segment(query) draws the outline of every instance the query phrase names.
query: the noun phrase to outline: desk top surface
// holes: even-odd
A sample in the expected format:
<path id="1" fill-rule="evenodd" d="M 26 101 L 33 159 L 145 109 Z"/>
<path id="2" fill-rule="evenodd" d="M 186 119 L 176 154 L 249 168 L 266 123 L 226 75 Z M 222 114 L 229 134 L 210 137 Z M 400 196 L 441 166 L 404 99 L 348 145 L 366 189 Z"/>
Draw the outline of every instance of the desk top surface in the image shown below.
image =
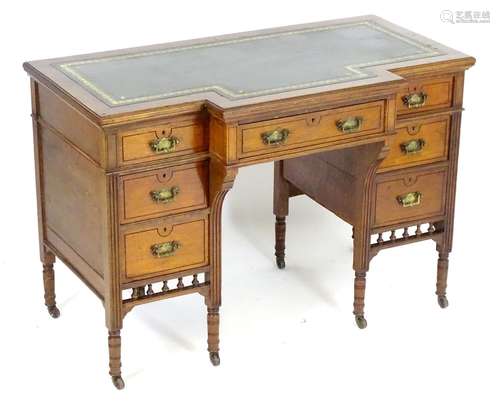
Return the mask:
<path id="1" fill-rule="evenodd" d="M 471 58 L 374 16 L 356 18 L 301 25 L 131 49 L 25 63 L 25 69 L 37 78 L 42 78 L 68 94 L 96 115 L 104 116 L 196 101 L 208 101 L 226 108 L 358 86 L 400 79 L 389 70 L 416 65 Z"/>

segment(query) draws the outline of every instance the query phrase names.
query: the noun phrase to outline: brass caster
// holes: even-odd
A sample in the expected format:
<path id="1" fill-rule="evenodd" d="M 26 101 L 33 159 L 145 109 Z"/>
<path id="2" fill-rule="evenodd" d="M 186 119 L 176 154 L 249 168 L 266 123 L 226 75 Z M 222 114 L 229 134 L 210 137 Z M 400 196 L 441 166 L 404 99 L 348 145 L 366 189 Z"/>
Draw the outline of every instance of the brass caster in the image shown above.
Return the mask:
<path id="1" fill-rule="evenodd" d="M 219 366 L 220 364 L 220 360 L 219 353 L 217 352 L 210 352 L 209 357 L 210 355 L 210 360 L 213 366 Z"/>
<path id="2" fill-rule="evenodd" d="M 60 312 L 57 306 L 53 305 L 55 306 L 48 306 L 47 308 L 48 312 L 52 318 L 56 319 L 57 318 L 60 316 Z"/>
<path id="3" fill-rule="evenodd" d="M 358 328 L 363 329 L 367 327 L 367 320 L 363 317 L 365 316 L 358 315 L 356 317 L 355 315 L 355 320 L 358 327 Z"/>
<path id="4" fill-rule="evenodd" d="M 276 261 L 277 267 L 280 269 L 284 269 L 285 267 L 285 262 L 284 258 L 278 258 L 277 256 Z"/>
<path id="5" fill-rule="evenodd" d="M 438 296 L 438 303 L 440 307 L 444 309 L 444 308 L 448 307 L 449 303 L 447 297 L 445 295 L 442 295 Z"/>
<path id="6" fill-rule="evenodd" d="M 113 385 L 119 390 L 123 389 L 125 386 L 125 384 L 121 376 L 113 376 L 111 377 Z"/>

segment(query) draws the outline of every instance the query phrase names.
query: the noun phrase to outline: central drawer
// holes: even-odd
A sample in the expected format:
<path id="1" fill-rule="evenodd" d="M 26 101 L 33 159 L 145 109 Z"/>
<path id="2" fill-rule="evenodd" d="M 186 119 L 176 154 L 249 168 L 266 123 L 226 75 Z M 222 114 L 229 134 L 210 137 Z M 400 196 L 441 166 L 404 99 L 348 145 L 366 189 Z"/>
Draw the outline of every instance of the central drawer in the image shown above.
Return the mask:
<path id="1" fill-rule="evenodd" d="M 184 212 L 207 207 L 207 195 L 208 169 L 206 161 L 200 163 L 177 166 L 159 169 L 124 176 L 119 179 L 119 206 L 121 223 L 126 223 L 153 218 L 169 214 Z"/>
<path id="2" fill-rule="evenodd" d="M 350 137 L 365 136 L 371 134 L 383 132 L 385 127 L 385 100 L 372 102 L 325 111 L 255 123 L 240 125 L 239 136 L 238 153 L 241 158 L 273 153 L 305 147 L 323 142 L 328 142 Z"/>

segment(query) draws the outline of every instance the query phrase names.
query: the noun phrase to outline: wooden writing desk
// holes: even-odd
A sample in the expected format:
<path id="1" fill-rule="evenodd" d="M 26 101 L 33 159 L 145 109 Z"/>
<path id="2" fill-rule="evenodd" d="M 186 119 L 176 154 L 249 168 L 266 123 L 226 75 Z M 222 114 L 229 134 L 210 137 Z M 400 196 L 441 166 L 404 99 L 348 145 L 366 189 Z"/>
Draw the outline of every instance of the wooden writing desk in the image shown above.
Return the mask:
<path id="1" fill-rule="evenodd" d="M 358 327 L 365 328 L 364 296 L 369 260 L 381 249 L 427 239 L 435 240 L 439 251 L 437 289 L 439 305 L 446 307 L 446 276 L 451 245 L 464 72 L 476 60 L 373 16 L 369 16 L 111 52 L 25 63 L 24 68 L 30 74 L 37 182 L 40 245 L 46 305 L 52 317 L 60 316 L 55 301 L 53 264 L 57 255 L 103 302 L 109 342 L 110 375 L 116 388 L 122 388 L 120 349 L 122 321 L 127 312 L 140 304 L 191 293 L 203 294 L 208 310 L 208 349 L 213 365 L 219 365 L 219 307 L 221 303 L 221 212 L 224 196 L 231 189 L 239 167 L 275 160 L 276 257 L 278 266 L 284 269 L 285 227 L 289 196 L 306 194 L 353 226 L 355 283 L 354 312 Z"/>

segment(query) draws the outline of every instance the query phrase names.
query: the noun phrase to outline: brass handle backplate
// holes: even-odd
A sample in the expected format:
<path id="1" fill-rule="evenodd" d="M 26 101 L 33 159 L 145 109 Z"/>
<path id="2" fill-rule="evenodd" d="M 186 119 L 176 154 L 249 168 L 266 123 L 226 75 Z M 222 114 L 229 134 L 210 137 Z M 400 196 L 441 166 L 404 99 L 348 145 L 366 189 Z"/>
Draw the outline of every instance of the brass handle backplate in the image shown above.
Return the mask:
<path id="1" fill-rule="evenodd" d="M 425 145 L 425 141 L 422 139 L 413 139 L 409 141 L 404 143 L 400 144 L 401 151 L 406 154 L 413 154 L 418 153 L 422 151 Z"/>
<path id="2" fill-rule="evenodd" d="M 168 242 L 163 243 L 155 244 L 151 246 L 151 252 L 154 257 L 161 258 L 172 256 L 174 255 L 177 250 L 181 247 L 181 244 L 177 241 L 173 240 Z"/>
<path id="3" fill-rule="evenodd" d="M 272 131 L 268 131 L 261 134 L 261 138 L 264 144 L 267 145 L 282 145 L 286 142 L 290 132 L 288 129 L 284 128 L 285 129 L 276 129 Z"/>
<path id="4" fill-rule="evenodd" d="M 168 203 L 174 200 L 178 194 L 179 194 L 180 190 L 178 186 L 174 186 L 169 189 L 165 189 L 155 190 L 150 192 L 150 195 L 153 201 L 160 203 Z"/>
<path id="5" fill-rule="evenodd" d="M 337 120 L 335 124 L 338 130 L 343 132 L 344 133 L 350 133 L 355 132 L 360 130 L 363 120 L 364 119 L 360 116 L 355 116 L 353 117 L 348 117 L 347 119 L 343 120 Z"/>
<path id="6" fill-rule="evenodd" d="M 164 137 L 153 140 L 150 144 L 151 149 L 156 153 L 166 153 L 174 151 L 176 147 L 180 142 L 180 139 L 174 136 L 167 136 L 169 137 Z"/>
<path id="7" fill-rule="evenodd" d="M 409 108 L 418 108 L 424 106 L 428 96 L 426 93 L 421 91 L 421 92 L 410 93 L 410 94 L 403 96 L 402 100 L 405 105 Z"/>
<path id="8" fill-rule="evenodd" d="M 410 192 L 406 194 L 402 195 L 396 197 L 399 204 L 403 207 L 410 207 L 419 205 L 421 203 L 422 195 L 420 192 L 416 191 L 417 192 Z"/>

